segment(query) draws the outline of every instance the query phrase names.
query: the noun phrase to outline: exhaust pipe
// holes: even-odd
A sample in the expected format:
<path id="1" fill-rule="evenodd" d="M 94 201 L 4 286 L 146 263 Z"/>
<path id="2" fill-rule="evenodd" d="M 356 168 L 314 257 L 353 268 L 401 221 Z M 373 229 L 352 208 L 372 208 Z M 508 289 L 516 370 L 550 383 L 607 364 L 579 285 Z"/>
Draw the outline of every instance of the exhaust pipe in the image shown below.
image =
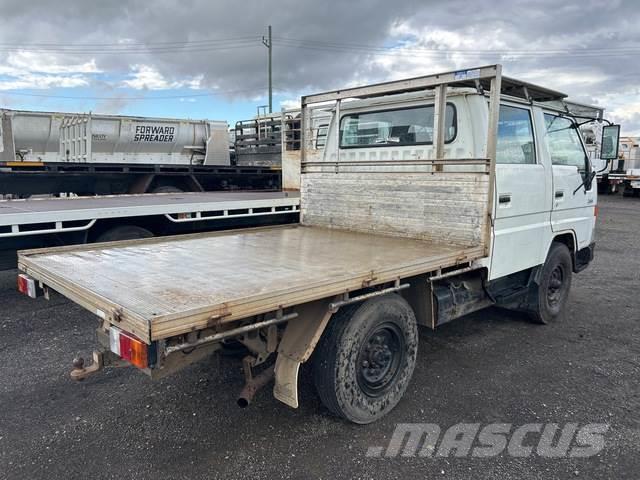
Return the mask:
<path id="1" fill-rule="evenodd" d="M 246 382 L 237 400 L 237 404 L 240 408 L 244 408 L 248 407 L 256 393 L 274 378 L 274 366 L 271 366 L 266 369 Z"/>

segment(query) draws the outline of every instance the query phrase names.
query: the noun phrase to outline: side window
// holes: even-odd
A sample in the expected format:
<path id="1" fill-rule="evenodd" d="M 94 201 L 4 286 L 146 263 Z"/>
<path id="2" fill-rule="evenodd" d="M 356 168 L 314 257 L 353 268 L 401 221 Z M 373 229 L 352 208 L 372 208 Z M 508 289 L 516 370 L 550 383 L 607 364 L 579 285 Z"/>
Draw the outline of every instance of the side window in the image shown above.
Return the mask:
<path id="1" fill-rule="evenodd" d="M 501 105 L 499 115 L 497 144 L 496 157 L 496 163 L 503 164 L 535 164 L 536 162 L 532 122 L 531 115 L 529 110 L 505 105 Z"/>
<path id="2" fill-rule="evenodd" d="M 411 107 L 400 109 L 349 114 L 342 116 L 340 124 L 340 148 L 387 146 L 404 146 L 424 144 L 431 144 L 433 140 L 434 108 L 432 105 L 421 107 Z M 456 135 L 456 120 L 455 109 L 452 104 L 447 104 L 445 118 L 445 142 L 452 142 Z"/>
<path id="3" fill-rule="evenodd" d="M 553 165 L 563 165 L 576 166 L 579 170 L 584 171 L 586 167 L 586 154 L 580 141 L 579 134 L 572 120 L 567 118 L 549 114 L 545 114 L 546 135 L 551 159 Z"/>
<path id="4" fill-rule="evenodd" d="M 316 149 L 320 149 L 325 147 L 328 134 L 328 129 L 329 125 L 327 124 L 322 124 L 318 126 L 318 127 L 316 139 Z"/>

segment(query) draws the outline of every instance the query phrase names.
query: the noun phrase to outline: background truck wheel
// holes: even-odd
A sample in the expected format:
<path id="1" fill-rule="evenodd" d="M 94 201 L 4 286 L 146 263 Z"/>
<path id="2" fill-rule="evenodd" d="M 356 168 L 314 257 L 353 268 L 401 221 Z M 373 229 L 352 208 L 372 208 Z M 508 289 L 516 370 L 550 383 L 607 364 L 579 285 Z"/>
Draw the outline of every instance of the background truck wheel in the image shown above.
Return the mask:
<path id="1" fill-rule="evenodd" d="M 368 424 L 380 418 L 392 410 L 402 397 L 412 376 L 415 365 L 418 346 L 418 331 L 414 313 L 408 303 L 397 294 L 373 298 L 361 304 L 341 309 L 331 320 L 314 354 L 313 371 L 314 382 L 321 401 L 333 413 L 357 424 Z"/>
<path id="2" fill-rule="evenodd" d="M 554 242 L 551 246 L 546 260 L 542 270 L 541 279 L 538 290 L 536 310 L 530 312 L 530 316 L 536 323 L 547 324 L 555 320 L 562 311 L 566 303 L 571 286 L 572 266 L 572 262 L 571 255 L 567 246 L 560 243 Z"/>
<path id="3" fill-rule="evenodd" d="M 151 193 L 182 193 L 185 192 L 181 189 L 177 187 L 169 185 L 164 185 L 166 186 L 160 186 L 153 189 Z"/>
<path id="4" fill-rule="evenodd" d="M 150 231 L 141 227 L 133 225 L 128 225 L 126 226 L 118 226 L 104 232 L 96 238 L 96 242 L 106 242 L 126 240 L 149 238 L 153 237 L 153 233 Z"/>

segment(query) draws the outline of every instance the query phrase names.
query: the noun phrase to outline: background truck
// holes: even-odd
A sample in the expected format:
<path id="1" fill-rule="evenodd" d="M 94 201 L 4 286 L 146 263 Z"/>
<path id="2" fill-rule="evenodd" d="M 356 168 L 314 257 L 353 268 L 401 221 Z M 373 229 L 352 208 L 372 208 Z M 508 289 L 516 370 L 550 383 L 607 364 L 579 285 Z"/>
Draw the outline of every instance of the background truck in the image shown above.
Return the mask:
<path id="1" fill-rule="evenodd" d="M 0 110 L 0 194 L 21 197 L 46 194 L 73 193 L 79 195 L 94 195 L 154 193 L 240 189 L 280 189 L 280 166 L 254 167 L 244 168 L 231 165 L 227 123 L 223 121 L 195 120 L 51 112 L 5 110 Z"/>
<path id="2" fill-rule="evenodd" d="M 300 175 L 284 176 L 300 184 L 301 223 L 293 225 L 20 252 L 19 289 L 34 296 L 39 288 L 59 292 L 97 315 L 100 350 L 94 351 L 92 364 L 76 358 L 71 377 L 82 379 L 110 364 L 132 364 L 156 379 L 223 348 L 230 338 L 242 343 L 249 352 L 243 361 L 247 383 L 238 400 L 246 407 L 256 390 L 275 376 L 274 397 L 297 408 L 299 366 L 312 359 L 313 380 L 321 400 L 332 412 L 356 423 L 369 423 L 388 413 L 402 397 L 411 378 L 418 352 L 418 325 L 432 328 L 492 304 L 523 311 L 540 324 L 557 320 L 567 302 L 572 275 L 586 267 L 592 259 L 597 194 L 592 169 L 574 119 L 551 102 L 563 102 L 565 94 L 502 76 L 500 64 L 312 95 L 302 97 Z M 325 149 L 316 150 L 311 133 L 312 109 L 329 104 L 332 112 Z M 282 165 L 295 170 L 295 163 Z"/>
<path id="3" fill-rule="evenodd" d="M 236 122 L 235 128 L 232 133 L 234 146 L 233 153 L 233 164 L 243 167 L 252 166 L 264 166 L 280 167 L 283 162 L 282 156 L 290 152 L 298 152 L 301 147 L 301 132 L 300 123 L 301 113 L 300 109 L 289 109 L 278 113 L 268 114 L 258 114 L 255 118 Z M 310 121 L 310 134 L 315 149 L 321 150 L 326 142 L 328 125 L 330 120 L 330 112 L 319 108 L 313 111 L 313 116 Z"/>
<path id="4" fill-rule="evenodd" d="M 0 201 L 0 269 L 12 269 L 16 267 L 16 252 L 21 249 L 124 240 L 226 229 L 297 222 L 299 218 L 299 195 L 295 192 L 288 193 L 267 191 L 233 192 L 176 193 L 17 200 Z"/>
<path id="5" fill-rule="evenodd" d="M 622 191 L 624 196 L 640 196 L 640 143 L 638 137 L 622 137 L 619 142 L 619 146 L 617 166 L 614 177 L 619 184 L 619 187 Z"/>

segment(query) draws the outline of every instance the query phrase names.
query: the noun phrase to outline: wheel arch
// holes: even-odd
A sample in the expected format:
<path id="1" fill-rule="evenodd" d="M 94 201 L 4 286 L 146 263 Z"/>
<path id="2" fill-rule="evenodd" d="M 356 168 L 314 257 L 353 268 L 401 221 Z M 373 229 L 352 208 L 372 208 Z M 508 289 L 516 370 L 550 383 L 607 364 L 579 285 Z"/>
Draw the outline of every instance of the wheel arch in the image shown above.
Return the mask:
<path id="1" fill-rule="evenodd" d="M 552 243 L 555 242 L 565 244 L 569 249 L 572 254 L 575 253 L 577 245 L 576 236 L 574 230 L 568 230 L 570 231 L 561 232 L 555 235 L 552 239 Z M 550 244 L 547 250 L 552 247 L 551 246 Z"/>
<path id="2" fill-rule="evenodd" d="M 572 230 L 567 230 L 569 231 L 559 232 L 553 237 L 551 242 L 548 246 L 547 251 L 547 255 L 550 250 L 553 243 L 560 243 L 565 245 L 569 250 L 571 256 L 572 262 L 572 267 L 575 272 L 576 263 L 577 241 L 575 232 Z"/>

